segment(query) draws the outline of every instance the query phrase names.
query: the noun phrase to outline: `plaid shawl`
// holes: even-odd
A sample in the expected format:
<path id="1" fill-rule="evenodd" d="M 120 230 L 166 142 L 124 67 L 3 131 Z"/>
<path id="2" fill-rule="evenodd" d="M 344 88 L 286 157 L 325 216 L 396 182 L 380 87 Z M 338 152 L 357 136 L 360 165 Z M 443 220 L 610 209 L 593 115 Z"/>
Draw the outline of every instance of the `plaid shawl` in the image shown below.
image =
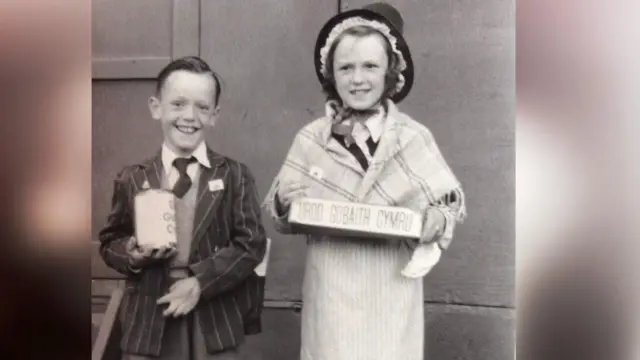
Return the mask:
<path id="1" fill-rule="evenodd" d="M 441 237 L 435 240 L 441 248 L 446 249 L 451 242 L 455 225 L 466 217 L 464 194 L 460 184 L 442 156 L 430 131 L 424 126 L 398 110 L 393 102 L 388 101 L 388 113 L 383 124 L 384 130 L 376 151 L 366 173 L 354 156 L 331 136 L 332 121 L 329 115 L 316 120 L 302 128 L 296 136 L 283 164 L 270 189 L 263 204 L 273 217 L 280 231 L 285 231 L 288 225 L 285 218 L 279 218 L 274 205 L 275 196 L 281 184 L 291 182 L 300 182 L 309 186 L 306 196 L 338 201 L 346 201 L 380 205 L 407 207 L 424 214 L 429 207 L 436 207 L 442 211 L 446 220 L 445 229 Z"/>

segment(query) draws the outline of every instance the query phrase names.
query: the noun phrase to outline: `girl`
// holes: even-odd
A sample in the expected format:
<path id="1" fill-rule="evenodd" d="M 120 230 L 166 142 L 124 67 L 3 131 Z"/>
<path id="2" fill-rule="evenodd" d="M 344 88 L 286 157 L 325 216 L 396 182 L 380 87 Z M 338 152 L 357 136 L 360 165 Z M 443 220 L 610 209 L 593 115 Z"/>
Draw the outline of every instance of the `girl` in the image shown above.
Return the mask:
<path id="1" fill-rule="evenodd" d="M 264 203 L 274 218 L 278 232 L 293 233 L 287 218 L 291 202 L 299 196 L 410 208 L 424 214 L 423 234 L 419 241 L 387 241 L 306 234 L 309 246 L 303 289 L 301 360 L 418 360 L 423 358 L 424 325 L 422 277 L 438 262 L 441 252 L 451 242 L 454 226 L 465 216 L 464 197 L 460 185 L 442 157 L 429 130 L 395 107 L 408 94 L 413 82 L 413 65 L 409 49 L 402 35 L 403 20 L 397 10 L 388 4 L 378 3 L 339 14 L 328 21 L 318 36 L 315 52 L 316 71 L 327 97 L 325 116 L 312 122 L 299 131 Z"/>

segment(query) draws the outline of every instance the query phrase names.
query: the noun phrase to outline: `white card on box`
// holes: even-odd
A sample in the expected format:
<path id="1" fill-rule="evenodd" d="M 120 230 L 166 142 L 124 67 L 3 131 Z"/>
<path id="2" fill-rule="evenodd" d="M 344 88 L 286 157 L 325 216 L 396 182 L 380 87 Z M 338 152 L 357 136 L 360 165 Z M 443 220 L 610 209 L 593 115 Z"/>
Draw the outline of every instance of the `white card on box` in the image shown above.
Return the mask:
<path id="1" fill-rule="evenodd" d="M 311 198 L 302 198 L 294 201 L 291 206 L 288 219 L 294 228 L 303 229 L 309 232 L 325 235 L 412 239 L 420 238 L 422 229 L 423 217 L 419 213 L 407 208 L 334 201 Z"/>
<path id="2" fill-rule="evenodd" d="M 174 194 L 166 190 L 154 189 L 149 189 L 137 194 L 134 201 L 135 215 L 135 224 L 136 238 L 139 246 L 148 246 L 154 248 L 159 248 L 163 246 L 175 246 L 177 242 L 174 201 Z"/>

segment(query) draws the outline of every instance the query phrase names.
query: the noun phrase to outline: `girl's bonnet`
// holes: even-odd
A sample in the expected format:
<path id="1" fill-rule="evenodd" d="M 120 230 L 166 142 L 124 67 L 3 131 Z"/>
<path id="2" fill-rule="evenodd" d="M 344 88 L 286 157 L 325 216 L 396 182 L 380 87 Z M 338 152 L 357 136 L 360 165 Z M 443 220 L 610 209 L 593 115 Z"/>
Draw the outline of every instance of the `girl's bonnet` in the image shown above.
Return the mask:
<path id="1" fill-rule="evenodd" d="M 395 90 L 390 95 L 390 99 L 395 103 L 402 101 L 408 94 L 413 84 L 414 70 L 411 54 L 408 46 L 402 34 L 404 22 L 398 10 L 386 3 L 373 3 L 360 8 L 340 13 L 328 20 L 319 33 L 314 52 L 314 58 L 316 73 L 321 82 L 328 77 L 326 65 L 328 54 L 331 47 L 340 34 L 349 28 L 362 25 L 371 27 L 379 31 L 390 43 L 393 51 L 398 57 L 397 65 L 399 73 L 399 80 Z"/>

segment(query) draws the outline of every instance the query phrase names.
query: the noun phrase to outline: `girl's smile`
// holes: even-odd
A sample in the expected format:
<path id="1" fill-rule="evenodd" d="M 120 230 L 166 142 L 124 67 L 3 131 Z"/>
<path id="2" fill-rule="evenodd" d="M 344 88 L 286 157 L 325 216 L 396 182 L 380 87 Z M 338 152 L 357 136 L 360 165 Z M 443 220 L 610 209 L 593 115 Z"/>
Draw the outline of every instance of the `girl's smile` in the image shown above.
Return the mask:
<path id="1" fill-rule="evenodd" d="M 363 37 L 350 35 L 346 35 L 337 46 L 334 55 L 334 69 L 335 87 L 344 104 L 356 110 L 365 110 L 375 107 L 379 102 L 385 89 L 385 79 L 388 63 L 384 40 L 379 34 L 371 34 Z"/>

